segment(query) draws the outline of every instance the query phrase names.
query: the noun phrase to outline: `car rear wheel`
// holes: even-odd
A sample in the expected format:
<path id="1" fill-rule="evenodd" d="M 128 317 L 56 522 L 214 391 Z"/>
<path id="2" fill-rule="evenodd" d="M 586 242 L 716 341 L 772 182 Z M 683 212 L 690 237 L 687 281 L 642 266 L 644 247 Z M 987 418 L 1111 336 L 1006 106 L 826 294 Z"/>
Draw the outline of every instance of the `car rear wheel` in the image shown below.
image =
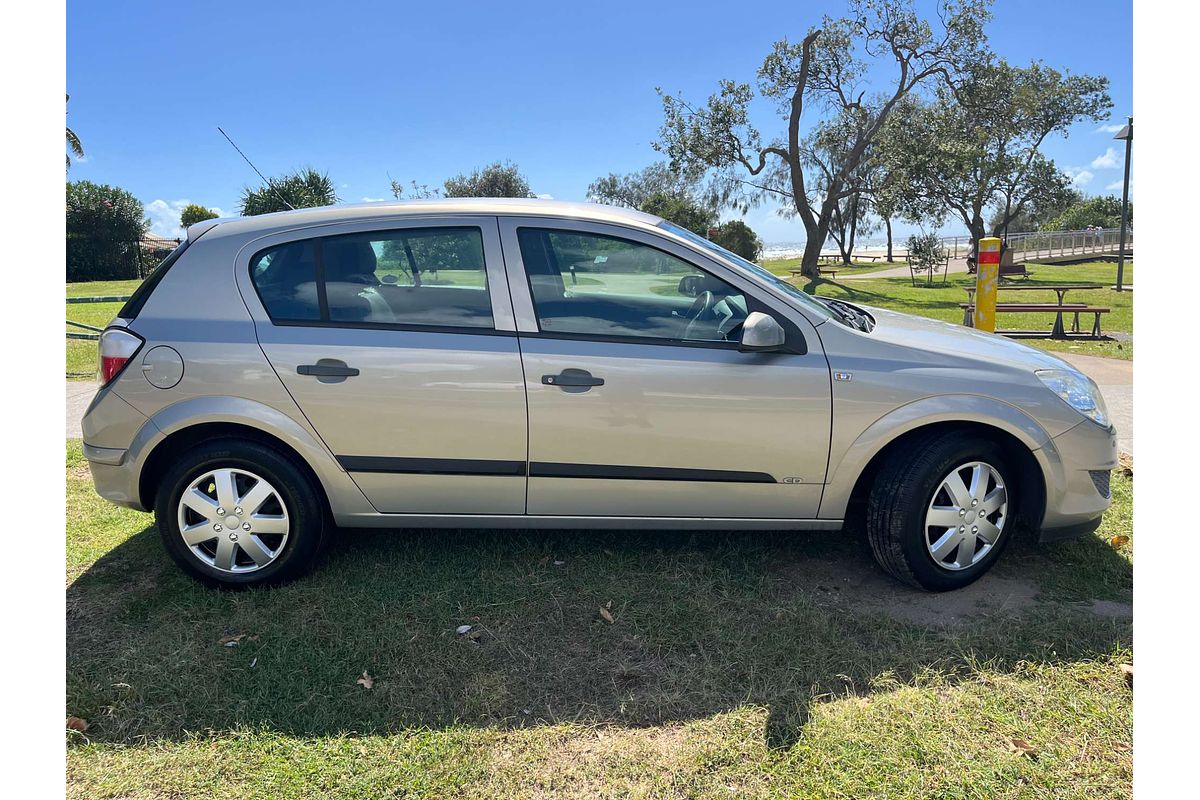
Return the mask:
<path id="1" fill-rule="evenodd" d="M 324 517 L 317 490 L 306 475 L 287 457 L 260 443 L 233 439 L 225 439 L 204 443 L 187 451 L 166 471 L 154 504 L 157 524 L 168 554 L 190 575 L 210 585 L 242 587 L 285 582 L 304 572 L 314 560 L 324 536 Z"/>
<path id="2" fill-rule="evenodd" d="M 876 558 L 884 569 L 901 581 L 927 590 L 942 591 L 963 587 L 980 578 L 994 563 L 1012 535 L 1019 487 L 1008 480 L 1014 474 L 1001 448 L 986 439 L 958 433 L 934 435 L 890 455 L 879 472 L 867 503 L 867 534 Z"/>

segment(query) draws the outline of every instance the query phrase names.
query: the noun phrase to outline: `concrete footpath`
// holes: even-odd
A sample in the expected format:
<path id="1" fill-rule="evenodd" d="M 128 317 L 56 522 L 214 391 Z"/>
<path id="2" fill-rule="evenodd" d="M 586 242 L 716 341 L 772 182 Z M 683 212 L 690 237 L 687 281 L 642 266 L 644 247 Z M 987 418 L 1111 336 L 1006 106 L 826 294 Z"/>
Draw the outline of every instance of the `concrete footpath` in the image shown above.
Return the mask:
<path id="1" fill-rule="evenodd" d="M 1067 353 L 1057 353 L 1098 383 L 1112 420 L 1118 428 L 1120 450 L 1133 456 L 1132 382 L 1133 366 L 1132 361 L 1103 358 Z M 66 438 L 82 438 L 80 420 L 99 385 L 93 381 L 66 381 Z"/>
<path id="2" fill-rule="evenodd" d="M 907 277 L 912 277 L 911 269 L 906 265 L 884 269 L 880 271 L 852 275 L 848 274 L 838 279 L 836 282 L 884 278 Z M 946 274 L 968 273 L 966 257 L 950 260 Z M 938 285 L 943 279 L 943 275 L 940 270 L 934 276 L 934 286 Z M 923 274 L 917 277 L 918 283 L 923 285 L 927 279 L 927 275 Z M 838 269 L 837 265 L 827 265 L 831 269 Z"/>
<path id="3" fill-rule="evenodd" d="M 66 438 L 82 438 L 81 425 L 81 419 L 92 399 L 99 387 L 99 383 L 95 381 L 75 381 L 67 380 L 66 385 Z"/>
<path id="4" fill-rule="evenodd" d="M 1055 354 L 1061 357 L 1093 379 L 1099 387 L 1109 414 L 1118 431 L 1118 445 L 1121 451 L 1133 457 L 1133 361 L 1056 352 Z"/>

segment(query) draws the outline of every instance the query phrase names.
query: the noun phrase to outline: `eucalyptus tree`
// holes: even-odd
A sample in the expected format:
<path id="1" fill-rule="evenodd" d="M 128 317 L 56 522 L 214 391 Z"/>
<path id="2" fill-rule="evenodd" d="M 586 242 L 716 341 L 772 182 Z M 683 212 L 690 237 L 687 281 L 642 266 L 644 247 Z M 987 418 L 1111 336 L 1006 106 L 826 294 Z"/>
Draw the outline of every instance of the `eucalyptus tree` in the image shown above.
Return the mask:
<path id="1" fill-rule="evenodd" d="M 1028 209 L 1068 207 L 1074 195 L 1070 178 L 1039 150 L 1050 135 L 1067 135 L 1071 126 L 1080 121 L 1105 119 L 1112 105 L 1106 77 L 1064 74 L 1037 61 L 1024 69 L 1000 62 L 978 66 L 967 79 L 952 90 L 942 89 L 930 103 L 914 97 L 899 106 L 881 139 L 877 157 L 885 164 L 893 181 L 907 188 L 900 200 L 901 213 L 910 220 L 952 214 L 962 221 L 976 243 L 987 234 L 987 213 L 992 210 L 994 229 L 1003 230 Z"/>
<path id="2" fill-rule="evenodd" d="M 983 28 L 990 15 L 990 0 L 941 0 L 933 22 L 919 16 L 910 0 L 851 0 L 849 17 L 838 19 L 826 17 L 797 43 L 784 39 L 777 41 L 757 72 L 758 96 L 773 104 L 784 124 L 776 133 L 764 136 L 751 121 L 751 106 L 757 95 L 749 84 L 726 78 L 702 106 L 660 91 L 665 116 L 656 147 L 670 158 L 674 169 L 710 169 L 723 200 L 745 207 L 771 199 L 783 202 L 785 211 L 799 217 L 808 236 L 801 266 L 807 275 L 816 276 L 819 255 L 839 203 L 862 189 L 849 184 L 896 107 L 907 97 L 933 83 L 953 84 L 965 70 L 989 58 Z M 834 116 L 851 126 L 852 137 L 831 168 L 822 191 L 817 191 L 803 152 L 804 128 Z"/>

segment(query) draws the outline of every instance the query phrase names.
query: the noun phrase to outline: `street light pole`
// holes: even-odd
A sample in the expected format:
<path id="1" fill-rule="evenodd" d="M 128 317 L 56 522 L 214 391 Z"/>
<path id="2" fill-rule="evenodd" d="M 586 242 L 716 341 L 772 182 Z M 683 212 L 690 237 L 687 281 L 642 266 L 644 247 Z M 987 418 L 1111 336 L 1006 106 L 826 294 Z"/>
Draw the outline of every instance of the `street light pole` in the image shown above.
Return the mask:
<path id="1" fill-rule="evenodd" d="M 1125 141 L 1125 155 L 1123 189 L 1119 243 L 1118 264 L 1115 290 L 1119 292 L 1123 291 L 1123 272 L 1125 260 L 1125 249 L 1128 220 L 1128 201 L 1133 130 L 1133 119 L 1131 115 L 1126 125 L 1113 138 Z"/>

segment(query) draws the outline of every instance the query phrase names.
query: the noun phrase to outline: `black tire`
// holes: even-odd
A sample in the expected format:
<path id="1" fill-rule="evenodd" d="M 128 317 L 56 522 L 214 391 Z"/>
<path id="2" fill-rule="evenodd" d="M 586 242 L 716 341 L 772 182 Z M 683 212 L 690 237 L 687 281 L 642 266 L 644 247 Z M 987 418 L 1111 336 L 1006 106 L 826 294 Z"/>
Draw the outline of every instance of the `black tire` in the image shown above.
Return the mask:
<path id="1" fill-rule="evenodd" d="M 1017 473 L 1001 448 L 991 441 L 967 434 L 951 432 L 933 435 L 899 448 L 888 457 L 877 475 L 869 496 L 866 512 L 867 535 L 876 560 L 890 574 L 902 582 L 930 591 L 946 591 L 961 588 L 975 581 L 990 569 L 1015 534 L 1020 510 L 1021 488 L 1017 483 Z M 964 569 L 952 570 L 938 564 L 926 546 L 925 514 L 940 484 L 954 468 L 972 461 L 984 461 L 999 472 L 1008 491 L 1008 512 L 999 539 L 978 562 Z"/>
<path id="2" fill-rule="evenodd" d="M 303 471 L 288 457 L 267 445 L 245 440 L 229 438 L 202 443 L 186 451 L 169 466 L 160 482 L 155 501 L 156 522 L 165 548 L 175 562 L 189 575 L 210 586 L 237 588 L 279 584 L 296 578 L 310 568 L 321 548 L 325 537 L 326 519 L 320 493 Z M 269 564 L 253 572 L 237 573 L 220 570 L 200 560 L 185 543 L 180 532 L 177 509 L 182 494 L 192 482 L 206 471 L 224 467 L 247 470 L 269 482 L 276 490 L 286 508 L 289 524 L 286 541 L 279 555 Z"/>

